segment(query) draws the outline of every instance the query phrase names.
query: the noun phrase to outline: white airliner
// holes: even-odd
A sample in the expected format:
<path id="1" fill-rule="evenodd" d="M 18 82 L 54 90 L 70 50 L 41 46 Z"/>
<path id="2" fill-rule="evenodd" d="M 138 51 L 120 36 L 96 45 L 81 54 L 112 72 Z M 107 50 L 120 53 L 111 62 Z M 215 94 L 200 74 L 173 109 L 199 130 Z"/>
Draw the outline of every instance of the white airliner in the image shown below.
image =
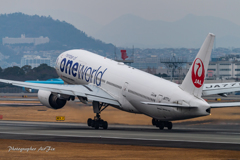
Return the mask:
<path id="1" fill-rule="evenodd" d="M 108 123 L 100 118 L 100 113 L 109 105 L 118 109 L 129 112 L 143 114 L 153 118 L 151 123 L 161 129 L 167 128 L 172 130 L 172 125 L 171 121 L 186 119 L 209 115 L 212 108 L 239 106 L 240 102 L 230 103 L 218 103 L 210 104 L 200 97 L 203 95 L 218 94 L 226 92 L 239 90 L 239 85 L 237 89 L 231 84 L 226 84 L 223 88 L 222 84 L 211 84 L 203 86 L 215 37 L 213 34 L 208 34 L 191 67 L 182 84 L 180 85 L 174 83 L 147 73 L 126 65 L 120 62 L 115 61 L 84 50 L 72 50 L 61 53 L 56 61 L 56 69 L 57 73 L 63 81 L 69 85 L 40 84 L 0 79 L 0 82 L 8 83 L 14 85 L 28 88 L 28 90 L 35 89 L 39 89 L 38 96 L 41 103 L 50 108 L 59 109 L 65 106 L 67 100 L 74 100 L 77 96 L 82 103 L 92 102 L 93 106 L 93 110 L 96 115 L 94 119 L 88 118 L 88 125 L 97 129 L 101 126 L 104 130 L 108 128 Z"/>

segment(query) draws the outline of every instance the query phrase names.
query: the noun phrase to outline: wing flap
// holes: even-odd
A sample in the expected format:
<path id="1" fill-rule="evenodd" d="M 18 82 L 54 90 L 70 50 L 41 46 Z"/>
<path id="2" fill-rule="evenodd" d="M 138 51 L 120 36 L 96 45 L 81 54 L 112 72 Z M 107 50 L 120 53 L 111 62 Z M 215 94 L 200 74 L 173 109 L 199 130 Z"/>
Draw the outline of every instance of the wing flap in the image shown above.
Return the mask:
<path id="1" fill-rule="evenodd" d="M 111 99 L 103 99 L 102 97 L 98 97 L 89 95 L 87 96 L 88 100 L 93 101 L 97 101 L 106 103 L 119 106 L 121 105 L 116 101 Z"/>

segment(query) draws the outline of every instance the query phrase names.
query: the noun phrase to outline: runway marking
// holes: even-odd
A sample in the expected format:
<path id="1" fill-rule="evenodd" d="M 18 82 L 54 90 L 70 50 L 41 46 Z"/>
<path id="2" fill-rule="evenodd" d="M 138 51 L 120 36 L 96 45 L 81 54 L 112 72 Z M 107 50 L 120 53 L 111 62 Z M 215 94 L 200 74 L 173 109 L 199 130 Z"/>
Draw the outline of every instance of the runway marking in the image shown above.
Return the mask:
<path id="1" fill-rule="evenodd" d="M 228 132 L 218 132 L 216 133 L 225 134 L 229 134 L 236 135 L 240 135 L 240 133 Z"/>
<path id="2" fill-rule="evenodd" d="M 97 136 L 86 136 L 70 135 L 64 135 L 48 134 L 41 134 L 35 133 L 37 134 L 26 133 L 22 133 L 6 132 L 0 132 L 0 134 L 7 134 L 24 135 L 30 135 L 37 136 L 35 135 L 42 136 L 51 136 L 66 137 L 70 137 L 87 138 L 98 138 L 113 139 L 117 139 L 130 140 L 134 140 L 151 141 L 167 141 L 180 142 L 184 142 L 201 143 L 206 143 L 223 144 L 239 144 L 240 146 L 240 143 L 230 142 L 221 142 L 205 141 L 200 141 L 184 140 L 177 140 L 161 139 L 154 139 L 138 138 L 129 138 L 117 137 L 113 137 Z"/>

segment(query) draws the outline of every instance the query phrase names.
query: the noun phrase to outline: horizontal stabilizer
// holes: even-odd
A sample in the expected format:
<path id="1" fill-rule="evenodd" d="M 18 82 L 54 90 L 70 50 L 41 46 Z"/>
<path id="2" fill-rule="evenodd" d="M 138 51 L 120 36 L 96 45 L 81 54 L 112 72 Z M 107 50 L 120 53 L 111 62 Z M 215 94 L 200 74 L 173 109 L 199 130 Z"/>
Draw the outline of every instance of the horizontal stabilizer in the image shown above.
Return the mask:
<path id="1" fill-rule="evenodd" d="M 184 108 L 197 108 L 199 107 L 193 106 L 186 106 L 177 104 L 163 103 L 148 102 L 140 102 L 143 104 L 151 105 L 160 106 L 169 107 Z"/>
<path id="2" fill-rule="evenodd" d="M 213 108 L 217 108 L 232 107 L 240 107 L 240 102 L 231 102 L 227 103 L 209 103 L 210 107 Z"/>

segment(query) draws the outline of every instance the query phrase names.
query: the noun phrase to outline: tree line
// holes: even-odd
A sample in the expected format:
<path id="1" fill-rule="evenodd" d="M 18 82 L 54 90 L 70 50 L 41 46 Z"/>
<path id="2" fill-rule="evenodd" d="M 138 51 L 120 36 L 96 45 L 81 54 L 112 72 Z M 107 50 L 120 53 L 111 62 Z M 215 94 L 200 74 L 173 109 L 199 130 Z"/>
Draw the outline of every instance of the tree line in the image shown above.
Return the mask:
<path id="1" fill-rule="evenodd" d="M 3 69 L 0 66 L 0 75 L 1 79 L 15 80 L 19 81 L 34 80 L 45 80 L 53 78 L 58 78 L 55 68 L 52 67 L 47 65 L 48 64 L 41 64 L 40 66 L 33 68 L 31 66 L 27 65 L 20 67 L 16 66 L 10 67 Z M 0 87 L 1 87 L 10 86 L 1 82 Z"/>

